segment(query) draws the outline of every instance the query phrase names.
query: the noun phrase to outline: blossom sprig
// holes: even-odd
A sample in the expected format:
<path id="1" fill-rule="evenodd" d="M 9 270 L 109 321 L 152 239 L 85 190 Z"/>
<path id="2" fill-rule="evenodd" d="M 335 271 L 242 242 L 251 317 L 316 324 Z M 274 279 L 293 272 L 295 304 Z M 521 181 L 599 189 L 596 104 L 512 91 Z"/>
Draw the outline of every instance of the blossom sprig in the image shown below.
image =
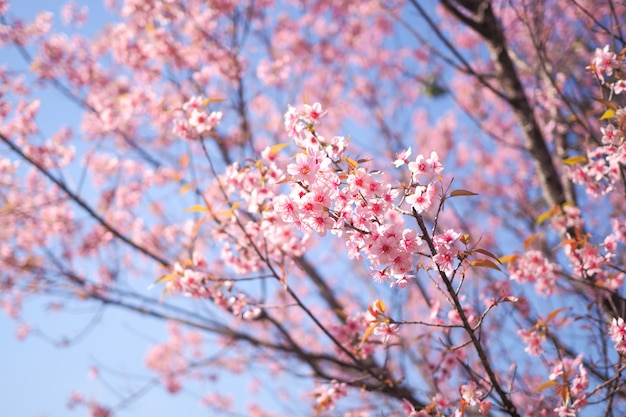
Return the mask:
<path id="1" fill-rule="evenodd" d="M 616 53 L 610 50 L 610 46 L 608 45 L 601 49 L 596 47 L 595 53 L 590 66 L 586 68 L 590 71 L 593 72 L 598 79 L 602 82 L 606 81 L 605 77 L 612 77 L 617 70 L 621 70 L 623 67 L 623 63 Z"/>
<path id="2" fill-rule="evenodd" d="M 572 157 L 565 161 L 569 168 L 569 177 L 577 184 L 584 185 L 588 194 L 596 198 L 612 191 L 618 182 L 622 181 L 624 173 L 623 168 L 626 164 L 626 148 L 625 144 L 626 130 L 626 108 L 622 107 L 612 100 L 626 91 L 626 50 L 618 54 L 611 51 L 608 45 L 601 49 L 597 48 L 589 69 L 603 85 L 610 91 L 609 99 L 596 99 L 607 107 L 600 119 L 608 121 L 606 125 L 601 128 L 601 146 L 587 150 L 586 156 Z"/>
<path id="3" fill-rule="evenodd" d="M 220 101 L 220 99 L 209 99 L 203 96 L 193 96 L 183 104 L 182 108 L 185 118 L 174 119 L 173 133 L 182 138 L 187 139 L 196 139 L 214 130 L 219 124 L 223 116 L 222 111 L 213 111 L 209 112 L 206 108 L 209 104 Z"/>
<path id="4" fill-rule="evenodd" d="M 557 393 L 560 394 L 562 402 L 554 411 L 557 413 L 558 417 L 567 417 L 576 416 L 578 412 L 588 404 L 586 389 L 590 386 L 587 371 L 582 363 L 582 354 L 573 359 L 569 358 L 561 359 L 554 365 L 549 374 L 549 381 L 539 388 L 555 385 Z M 579 370 L 574 377 L 574 373 L 577 368 Z"/>
<path id="5" fill-rule="evenodd" d="M 335 407 L 337 400 L 348 395 L 345 383 L 341 383 L 336 380 L 331 380 L 329 384 L 319 385 L 312 394 L 315 399 L 316 407 L 316 412 L 318 413 L 322 411 L 332 411 Z"/>
<path id="6" fill-rule="evenodd" d="M 262 313 L 262 309 L 248 298 L 247 294 L 234 292 L 234 280 L 219 279 L 208 273 L 208 265 L 205 258 L 194 252 L 192 259 L 182 263 L 178 262 L 173 266 L 171 272 L 160 278 L 157 283 L 165 282 L 164 294 L 177 295 L 200 299 L 210 299 L 216 305 L 236 316 L 248 320 L 257 319 Z"/>
<path id="7" fill-rule="evenodd" d="M 626 356 L 626 324 L 623 318 L 619 317 L 620 318 L 613 318 L 609 330 L 609 334 L 611 338 L 615 343 L 615 348 L 617 352 L 621 355 Z"/>
<path id="8" fill-rule="evenodd" d="M 295 157 L 295 161 L 287 166 L 287 181 L 291 181 L 289 195 L 276 197 L 274 207 L 284 221 L 292 223 L 305 231 L 314 231 L 323 236 L 330 231 L 345 240 L 350 258 L 365 258 L 369 261 L 373 279 L 379 283 L 387 282 L 393 287 L 405 288 L 415 276 L 415 265 L 419 264 L 418 257 L 424 256 L 422 239 L 414 229 L 405 227 L 405 220 L 399 213 L 410 215 L 414 212 L 421 214 L 431 210 L 440 198 L 440 175 L 444 168 L 437 153 L 431 151 L 430 156 L 418 155 L 409 161 L 410 149 L 403 152 L 394 163 L 397 167 L 406 169 L 411 179 L 409 186 L 397 186 L 381 175 L 362 166 L 359 162 L 344 155 L 348 143 L 338 136 L 328 142 L 320 133 L 321 121 L 328 111 L 317 103 L 311 106 L 305 105 L 301 110 L 290 105 L 284 117 L 284 122 L 287 133 L 302 150 Z M 443 245 L 436 261 L 441 264 L 443 270 L 449 271 L 453 268 L 455 255 L 449 245 Z M 402 209 L 402 204 L 408 205 L 410 210 Z"/>
<path id="9" fill-rule="evenodd" d="M 443 411 L 449 410 L 452 412 L 445 414 L 454 417 L 461 417 L 466 415 L 468 408 L 473 408 L 481 415 L 488 415 L 492 407 L 492 402 L 486 399 L 484 393 L 473 380 L 459 386 L 459 403 L 458 407 L 453 407 L 452 402 L 439 393 L 432 398 L 432 403 L 420 410 L 416 409 L 409 401 L 403 401 L 403 408 L 407 417 L 444 417 Z"/>
<path id="10" fill-rule="evenodd" d="M 561 268 L 557 265 L 547 259 L 540 251 L 534 250 L 528 250 L 521 257 L 517 259 L 516 265 L 510 269 L 510 279 L 520 283 L 533 283 L 538 294 L 546 296 L 550 295 L 554 291 Z"/>
<path id="11" fill-rule="evenodd" d="M 470 381 L 466 384 L 462 384 L 459 390 L 461 395 L 461 404 L 460 409 L 463 413 L 469 407 L 477 407 L 480 414 L 485 415 L 491 410 L 492 404 L 490 401 L 484 399 L 484 392 L 480 389 L 478 389 L 478 385 L 474 381 Z"/>
<path id="12" fill-rule="evenodd" d="M 381 300 L 376 300 L 369 306 L 367 311 L 365 314 L 365 320 L 369 326 L 364 335 L 361 342 L 361 346 L 366 341 L 372 332 L 376 335 L 380 336 L 383 344 L 388 345 L 391 340 L 399 336 L 399 325 L 394 323 L 392 319 L 387 315 L 385 303 Z"/>

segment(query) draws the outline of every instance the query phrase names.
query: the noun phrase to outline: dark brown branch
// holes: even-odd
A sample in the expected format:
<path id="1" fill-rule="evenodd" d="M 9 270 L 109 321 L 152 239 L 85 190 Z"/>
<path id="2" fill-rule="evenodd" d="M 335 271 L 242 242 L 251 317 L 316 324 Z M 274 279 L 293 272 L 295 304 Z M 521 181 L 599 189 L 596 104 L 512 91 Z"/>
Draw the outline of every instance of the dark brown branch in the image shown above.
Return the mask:
<path id="1" fill-rule="evenodd" d="M 487 354 L 476 334 L 475 328 L 470 324 L 456 291 L 446 273 L 437 267 L 439 275 L 443 282 L 449 295 L 448 299 L 452 299 L 453 307 L 460 318 L 466 333 L 470 338 L 470 342 L 473 346 L 487 375 L 492 388 L 495 390 L 499 397 L 505 412 L 513 417 L 521 417 L 514 404 L 500 384 L 496 375 L 491 366 L 491 362 L 487 356 Z M 422 239 L 425 240 L 433 256 L 437 254 L 437 250 L 425 224 L 422 216 L 413 209 L 413 216 L 416 220 L 419 228 L 422 233 Z"/>
<path id="2" fill-rule="evenodd" d="M 0 132 L 0 139 L 5 143 L 16 153 L 56 185 L 73 201 L 88 213 L 90 217 L 96 221 L 102 226 L 123 242 L 162 265 L 163 266 L 169 266 L 170 262 L 161 256 L 156 254 L 136 243 L 129 238 L 108 222 L 101 216 L 94 211 L 83 199 L 72 191 L 61 181 L 55 177 L 44 167 L 36 161 L 25 154 L 23 150 L 3 134 Z"/>

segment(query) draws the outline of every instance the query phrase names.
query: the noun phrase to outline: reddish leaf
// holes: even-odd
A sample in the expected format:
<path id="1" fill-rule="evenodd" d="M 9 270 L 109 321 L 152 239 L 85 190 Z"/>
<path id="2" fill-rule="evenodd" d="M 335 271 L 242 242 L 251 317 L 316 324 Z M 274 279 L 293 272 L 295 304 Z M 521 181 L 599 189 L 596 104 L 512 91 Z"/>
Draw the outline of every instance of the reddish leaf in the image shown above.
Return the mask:
<path id="1" fill-rule="evenodd" d="M 547 323 L 549 322 L 557 315 L 562 311 L 566 310 L 566 308 L 558 308 L 549 313 L 545 321 Z"/>
<path id="2" fill-rule="evenodd" d="M 459 190 L 454 190 L 450 193 L 449 197 L 466 196 L 476 196 L 479 194 L 466 190 L 461 190 L 463 189 Z"/>
<path id="3" fill-rule="evenodd" d="M 523 245 L 523 247 L 525 251 L 529 249 L 532 244 L 537 237 L 537 234 L 533 234 L 524 240 Z"/>
<path id="4" fill-rule="evenodd" d="M 470 263 L 471 266 L 484 267 L 500 271 L 502 270 L 493 262 L 487 259 L 477 259 L 479 260 L 475 260 Z"/>
<path id="5" fill-rule="evenodd" d="M 608 108 L 610 109 L 617 110 L 618 108 L 617 104 L 614 103 L 608 100 L 601 98 L 597 98 L 591 97 L 593 100 L 598 102 L 604 105 Z"/>
<path id="6" fill-rule="evenodd" d="M 502 263 L 498 257 L 486 249 L 478 248 L 473 250 L 476 252 L 478 252 L 495 260 L 499 263 L 502 264 Z"/>

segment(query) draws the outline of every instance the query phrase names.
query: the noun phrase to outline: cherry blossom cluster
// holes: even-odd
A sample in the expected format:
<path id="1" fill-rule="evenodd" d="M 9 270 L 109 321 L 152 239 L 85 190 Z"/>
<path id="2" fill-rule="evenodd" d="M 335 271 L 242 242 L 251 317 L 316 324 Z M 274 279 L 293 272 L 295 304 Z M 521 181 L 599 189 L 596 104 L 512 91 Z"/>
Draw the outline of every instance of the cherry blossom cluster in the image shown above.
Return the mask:
<path id="1" fill-rule="evenodd" d="M 79 406 L 83 406 L 87 408 L 90 417 L 111 417 L 111 410 L 96 401 L 92 399 L 86 399 L 83 394 L 77 391 L 72 392 L 68 401 L 67 406 L 70 409 L 72 409 Z"/>
<path id="2" fill-rule="evenodd" d="M 609 334 L 611 338 L 615 343 L 615 348 L 620 355 L 626 356 L 626 325 L 623 318 L 613 318 L 612 322 L 609 329 Z"/>
<path id="3" fill-rule="evenodd" d="M 567 358 L 560 360 L 554 365 L 549 374 L 549 380 L 557 382 L 568 395 L 563 397 L 563 403 L 553 410 L 558 414 L 558 417 L 576 417 L 579 411 L 588 404 L 587 395 L 585 392 L 589 386 L 589 382 L 587 372 L 582 363 L 582 355 L 573 359 Z M 579 370 L 574 377 L 574 374 L 577 368 Z"/>
<path id="4" fill-rule="evenodd" d="M 334 338 L 344 347 L 349 351 L 361 358 L 365 358 L 369 356 L 374 352 L 375 348 L 374 344 L 367 340 L 362 339 L 368 328 L 368 323 L 363 312 L 355 315 L 348 317 L 344 323 L 340 325 L 333 325 L 329 326 Z M 339 357 L 347 357 L 346 353 L 339 347 L 335 345 L 335 354 Z"/>
<path id="5" fill-rule="evenodd" d="M 391 340 L 398 337 L 399 333 L 399 328 L 398 324 L 393 324 L 391 318 L 386 313 L 386 308 L 384 302 L 381 300 L 377 300 L 371 304 L 365 314 L 365 320 L 369 326 L 373 328 L 373 333 L 381 337 L 381 341 L 385 345 L 389 344 Z"/>
<path id="6" fill-rule="evenodd" d="M 550 218 L 550 226 L 562 236 L 569 234 L 568 230 L 581 230 L 583 225 L 583 221 L 580 208 L 572 205 L 566 204 Z"/>
<path id="7" fill-rule="evenodd" d="M 182 138 L 187 139 L 195 139 L 215 129 L 222 119 L 223 113 L 220 111 L 214 111 L 208 112 L 206 106 L 212 101 L 203 96 L 193 96 L 183 104 L 182 109 L 186 117 L 182 119 L 179 118 L 174 120 L 173 133 Z"/>
<path id="8" fill-rule="evenodd" d="M 612 270 L 610 261 L 614 254 L 613 252 L 602 253 L 600 246 L 592 244 L 588 242 L 584 242 L 576 248 L 566 247 L 566 252 L 572 264 L 574 275 L 579 278 L 593 278 L 594 283 L 600 288 L 606 288 L 613 291 L 620 289 L 624 281 L 624 273 Z M 611 234 L 604 241 L 609 244 L 609 249 L 614 243 L 611 239 Z"/>
<path id="9" fill-rule="evenodd" d="M 526 346 L 525 351 L 529 354 L 533 356 L 540 356 L 544 351 L 542 344 L 546 342 L 546 331 L 545 327 L 541 326 L 535 326 L 528 330 L 522 329 L 518 330 L 518 334 Z"/>
<path id="10" fill-rule="evenodd" d="M 626 163 L 626 147 L 624 143 L 626 124 L 626 109 L 611 102 L 609 108 L 601 118 L 610 120 L 601 130 L 602 135 L 601 140 L 602 146 L 587 150 L 587 160 L 585 164 L 570 166 L 569 175 L 575 183 L 584 185 L 588 193 L 595 197 L 608 193 L 614 188 L 615 184 L 622 180 L 622 168 Z M 596 49 L 595 55 L 589 68 L 595 75 L 602 85 L 610 91 L 610 98 L 620 95 L 626 91 L 626 76 L 624 63 L 626 58 L 623 54 L 619 56 L 612 52 L 607 44 L 603 49 Z"/>
<path id="11" fill-rule="evenodd" d="M 535 283 L 536 292 L 545 296 L 552 294 L 554 290 L 561 268 L 557 265 L 549 261 L 540 251 L 534 250 L 529 250 L 524 253 L 510 270 L 510 279 L 520 283 Z"/>
<path id="12" fill-rule="evenodd" d="M 180 377 L 187 372 L 190 364 L 188 357 L 195 358 L 197 361 L 203 357 L 203 352 L 202 347 L 204 339 L 201 333 L 192 331 L 186 333 L 182 331 L 179 324 L 175 323 L 169 323 L 168 330 L 171 338 L 167 341 L 154 346 L 148 351 L 145 361 L 147 367 L 161 375 L 162 381 L 167 390 L 171 393 L 179 392 L 182 387 Z"/>
<path id="13" fill-rule="evenodd" d="M 485 415 L 490 411 L 492 404 L 490 401 L 483 399 L 484 393 L 482 390 L 478 389 L 478 385 L 473 381 L 469 381 L 468 383 L 461 386 L 460 390 L 462 399 L 461 408 L 464 411 L 467 406 L 472 407 L 477 406 L 479 413 Z"/>
<path id="14" fill-rule="evenodd" d="M 591 65 L 587 68 L 594 73 L 599 80 L 610 85 L 615 85 L 619 79 L 614 83 L 612 83 L 608 80 L 615 74 L 616 70 L 623 70 L 623 63 L 614 52 L 610 51 L 610 46 L 606 45 L 603 49 L 597 48 L 593 57 Z M 618 87 L 623 89 L 623 85 L 620 83 Z M 617 94 L 622 93 L 621 89 Z M 604 79 L 606 75 L 608 78 Z"/>
<path id="15" fill-rule="evenodd" d="M 68 25 L 72 25 L 75 27 L 82 27 L 86 22 L 88 18 L 88 7 L 86 6 L 79 7 L 76 3 L 71 2 L 62 7 L 61 13 L 61 17 L 64 24 Z"/>
<path id="16" fill-rule="evenodd" d="M 403 403 L 403 407 L 406 412 L 406 417 L 422 417 L 443 416 L 445 411 L 451 417 L 462 417 L 467 415 L 469 407 L 471 412 L 477 412 L 481 415 L 487 415 L 491 409 L 492 405 L 491 401 L 485 399 L 485 394 L 475 381 L 470 381 L 459 387 L 460 398 L 458 407 L 454 407 L 452 403 L 446 399 L 439 393 L 432 398 L 432 402 L 428 406 L 421 410 L 417 410 L 413 405 L 406 401 Z"/>
<path id="17" fill-rule="evenodd" d="M 213 185 L 208 195 L 215 196 L 217 201 L 224 198 L 222 194 L 228 195 L 230 209 L 224 210 L 212 209 L 211 218 L 217 224 L 215 239 L 223 244 L 221 251 L 221 259 L 238 274 L 246 274 L 263 270 L 267 265 L 267 259 L 280 259 L 287 255 L 292 257 L 303 256 L 309 245 L 310 233 L 303 233 L 292 227 L 291 222 L 285 221 L 285 216 L 275 210 L 276 206 L 281 204 L 281 188 L 280 181 L 285 177 L 286 161 L 280 158 L 277 148 L 267 148 L 262 152 L 260 161 L 251 165 L 242 165 L 235 163 L 229 166 Z"/>
<path id="18" fill-rule="evenodd" d="M 178 262 L 174 265 L 172 273 L 166 276 L 167 281 L 165 285 L 165 292 L 172 294 L 181 294 L 188 297 L 201 298 L 211 298 L 214 293 L 214 288 L 209 284 L 213 284 L 211 278 L 208 273 L 200 271 L 207 271 L 208 266 L 205 260 L 201 255 L 194 253 L 193 259 L 183 264 Z"/>
<path id="19" fill-rule="evenodd" d="M 348 395 L 345 383 L 340 383 L 333 379 L 329 384 L 319 385 L 314 391 L 312 395 L 316 398 L 316 410 L 318 413 L 322 411 L 329 411 L 334 409 L 337 400 Z"/>
<path id="20" fill-rule="evenodd" d="M 466 363 L 468 359 L 467 351 L 461 349 L 453 351 L 442 350 L 437 353 L 430 362 L 427 369 L 432 373 L 436 381 L 449 381 L 453 374 L 458 368 L 458 363 Z"/>
<path id="21" fill-rule="evenodd" d="M 443 167 L 436 152 L 432 152 L 429 158 L 419 154 L 414 160 L 409 160 L 411 149 L 404 151 L 393 164 L 397 167 L 407 164 L 411 182 L 403 187 L 397 187 L 385 176 L 374 171 L 369 171 L 358 162 L 343 155 L 347 144 L 343 137 L 324 138 L 317 130 L 322 118 L 327 113 L 318 102 L 312 105 L 306 105 L 300 110 L 290 106 L 285 115 L 285 129 L 301 150 L 286 170 L 290 183 L 290 194 L 278 197 L 273 206 L 284 221 L 294 224 L 304 231 L 314 231 L 323 236 L 329 231 L 345 239 L 349 257 L 358 259 L 365 256 L 369 262 L 374 280 L 378 282 L 389 282 L 391 286 L 405 287 L 415 275 L 415 256 L 420 253 L 424 243 L 414 229 L 404 227 L 404 219 L 401 213 L 420 215 L 434 207 L 439 200 L 441 191 L 440 177 Z M 454 269 L 456 260 L 452 246 L 461 234 L 451 230 L 439 236 L 434 236 L 439 253 L 432 259 L 443 271 L 450 272 Z"/>
<path id="22" fill-rule="evenodd" d="M 206 271 L 209 269 L 205 259 L 197 253 L 193 253 L 193 259 L 183 263 L 176 262 L 171 272 L 158 281 L 165 281 L 165 292 L 173 295 L 180 294 L 187 297 L 202 299 L 211 299 L 216 306 L 220 307 L 236 316 L 248 320 L 256 319 L 261 313 L 261 309 L 255 304 L 250 302 L 249 298 L 243 293 L 237 293 L 233 292 L 234 281 L 229 280 L 217 279 Z"/>
<path id="23" fill-rule="evenodd" d="M 609 123 L 606 127 L 602 128 L 603 134 L 602 140 L 603 146 L 588 150 L 587 153 L 587 163 L 584 165 L 578 165 L 570 168 L 569 172 L 572 179 L 576 184 L 584 185 L 588 194 L 597 197 L 608 193 L 613 190 L 615 183 L 621 180 L 620 167 L 626 163 L 626 149 L 624 146 L 624 139 L 623 130 L 615 128 L 613 124 Z M 617 116 L 624 118 L 626 115 L 626 109 L 619 109 Z"/>
<path id="24" fill-rule="evenodd" d="M 624 273 L 611 267 L 611 263 L 616 257 L 619 244 L 626 244 L 625 225 L 617 219 L 612 219 L 611 224 L 613 232 L 605 237 L 601 245 L 592 244 L 588 239 L 580 239 L 580 236 L 573 236 L 583 229 L 583 221 L 579 207 L 565 205 L 561 212 L 551 217 L 551 226 L 563 236 L 568 236 L 572 239 L 576 239 L 576 243 L 570 240 L 568 244 L 564 245 L 564 252 L 570 262 L 572 272 L 577 279 L 586 280 L 592 278 L 598 287 L 613 290 L 621 289 L 624 279 Z"/>

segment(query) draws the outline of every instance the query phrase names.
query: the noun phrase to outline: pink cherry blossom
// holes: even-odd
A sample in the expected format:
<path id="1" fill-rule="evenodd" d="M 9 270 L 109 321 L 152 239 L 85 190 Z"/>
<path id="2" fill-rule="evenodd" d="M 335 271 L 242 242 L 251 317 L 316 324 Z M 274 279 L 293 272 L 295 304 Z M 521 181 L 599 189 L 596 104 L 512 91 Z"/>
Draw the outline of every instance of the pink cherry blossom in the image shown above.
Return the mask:
<path id="1" fill-rule="evenodd" d="M 600 80 L 604 80 L 604 75 L 611 76 L 614 70 L 620 68 L 621 65 L 617 59 L 616 54 L 610 50 L 609 44 L 604 47 L 603 49 L 597 48 L 592 63 L 595 69 L 596 74 Z"/>
<path id="2" fill-rule="evenodd" d="M 479 404 L 481 395 L 483 395 L 482 390 L 476 389 L 478 388 L 477 384 L 473 381 L 469 381 L 468 383 L 461 386 L 460 391 L 462 397 L 470 407 Z"/>

